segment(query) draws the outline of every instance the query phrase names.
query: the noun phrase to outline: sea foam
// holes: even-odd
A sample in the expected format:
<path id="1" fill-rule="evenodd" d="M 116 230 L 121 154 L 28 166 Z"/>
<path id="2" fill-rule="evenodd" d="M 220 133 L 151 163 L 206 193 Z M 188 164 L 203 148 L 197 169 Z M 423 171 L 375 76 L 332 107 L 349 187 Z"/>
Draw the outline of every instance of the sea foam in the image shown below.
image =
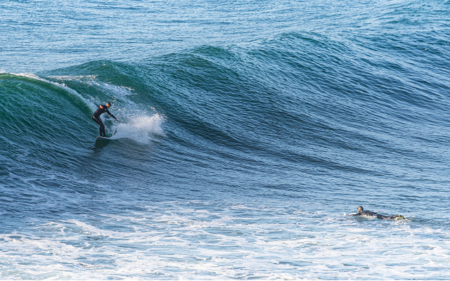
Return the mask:
<path id="1" fill-rule="evenodd" d="M 152 139 L 152 135 L 157 135 L 164 136 L 163 130 L 162 128 L 163 118 L 160 114 L 156 114 L 152 116 L 140 116 L 132 119 L 127 123 L 120 123 L 116 128 L 116 134 L 110 139 L 121 139 L 126 138 L 131 139 L 141 144 L 148 144 Z"/>

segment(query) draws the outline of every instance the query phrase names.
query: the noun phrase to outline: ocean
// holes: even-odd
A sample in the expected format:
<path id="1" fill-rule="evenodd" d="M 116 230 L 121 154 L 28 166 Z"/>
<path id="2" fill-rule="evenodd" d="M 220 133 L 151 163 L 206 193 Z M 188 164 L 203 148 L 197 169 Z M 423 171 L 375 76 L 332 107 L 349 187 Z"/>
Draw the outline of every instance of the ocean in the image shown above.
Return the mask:
<path id="1" fill-rule="evenodd" d="M 137 0 L 5 0 L 0 2 L 0 213 L 0 279 L 115 279 L 194 280 L 265 279 L 276 280 L 395 279 L 450 280 L 450 144 L 450 4 L 449 0 L 301 1 L 285 0 L 237 1 L 181 0 L 177 1 Z M 103 114 L 107 132 L 114 134 L 111 140 L 95 142 L 100 129 L 91 117 L 97 106 L 108 102 L 119 123 Z M 350 216 L 359 206 L 386 215 L 403 215 L 406 220 L 382 220 Z"/>

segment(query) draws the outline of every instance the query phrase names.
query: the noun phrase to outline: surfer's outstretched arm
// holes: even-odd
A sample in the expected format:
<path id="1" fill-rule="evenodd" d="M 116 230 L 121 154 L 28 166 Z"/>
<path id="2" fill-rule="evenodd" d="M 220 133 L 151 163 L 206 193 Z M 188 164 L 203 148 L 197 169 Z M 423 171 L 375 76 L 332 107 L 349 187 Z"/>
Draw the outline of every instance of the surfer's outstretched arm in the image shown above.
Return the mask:
<path id="1" fill-rule="evenodd" d="M 106 109 L 106 112 L 118 122 L 117 118 L 111 113 L 110 113 L 108 109 Z"/>

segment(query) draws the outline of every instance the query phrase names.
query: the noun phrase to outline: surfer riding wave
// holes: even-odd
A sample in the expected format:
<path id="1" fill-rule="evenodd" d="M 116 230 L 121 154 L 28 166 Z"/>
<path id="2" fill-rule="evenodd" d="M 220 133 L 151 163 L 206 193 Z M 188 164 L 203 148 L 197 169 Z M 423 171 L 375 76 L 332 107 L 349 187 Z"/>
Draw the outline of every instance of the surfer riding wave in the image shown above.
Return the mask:
<path id="1" fill-rule="evenodd" d="M 111 105 L 110 102 L 107 102 L 106 105 L 99 105 L 97 109 L 94 113 L 93 116 L 93 120 L 99 124 L 100 126 L 100 136 L 106 137 L 105 128 L 105 127 L 100 117 L 102 114 L 106 112 L 118 122 L 117 118 L 112 114 L 110 113 L 108 109 Z"/>

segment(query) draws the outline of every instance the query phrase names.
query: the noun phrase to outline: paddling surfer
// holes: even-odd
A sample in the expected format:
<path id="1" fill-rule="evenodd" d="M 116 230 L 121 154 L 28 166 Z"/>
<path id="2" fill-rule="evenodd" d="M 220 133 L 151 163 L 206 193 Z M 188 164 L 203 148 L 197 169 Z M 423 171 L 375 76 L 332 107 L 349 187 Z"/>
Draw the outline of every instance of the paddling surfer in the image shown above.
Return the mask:
<path id="1" fill-rule="evenodd" d="M 93 115 L 93 120 L 99 124 L 100 126 L 100 136 L 106 137 L 105 131 L 105 127 L 100 117 L 102 114 L 106 112 L 118 122 L 117 118 L 112 114 L 110 113 L 108 109 L 111 105 L 110 102 L 107 102 L 106 105 L 99 105 L 97 109 Z"/>
<path id="2" fill-rule="evenodd" d="M 394 220 L 405 219 L 402 215 L 394 216 L 388 216 L 382 215 L 374 212 L 363 210 L 365 209 L 361 206 L 357 207 L 358 213 L 354 214 L 350 214 L 350 216 L 356 216 L 371 217 L 375 217 L 379 219 L 386 220 Z"/>

